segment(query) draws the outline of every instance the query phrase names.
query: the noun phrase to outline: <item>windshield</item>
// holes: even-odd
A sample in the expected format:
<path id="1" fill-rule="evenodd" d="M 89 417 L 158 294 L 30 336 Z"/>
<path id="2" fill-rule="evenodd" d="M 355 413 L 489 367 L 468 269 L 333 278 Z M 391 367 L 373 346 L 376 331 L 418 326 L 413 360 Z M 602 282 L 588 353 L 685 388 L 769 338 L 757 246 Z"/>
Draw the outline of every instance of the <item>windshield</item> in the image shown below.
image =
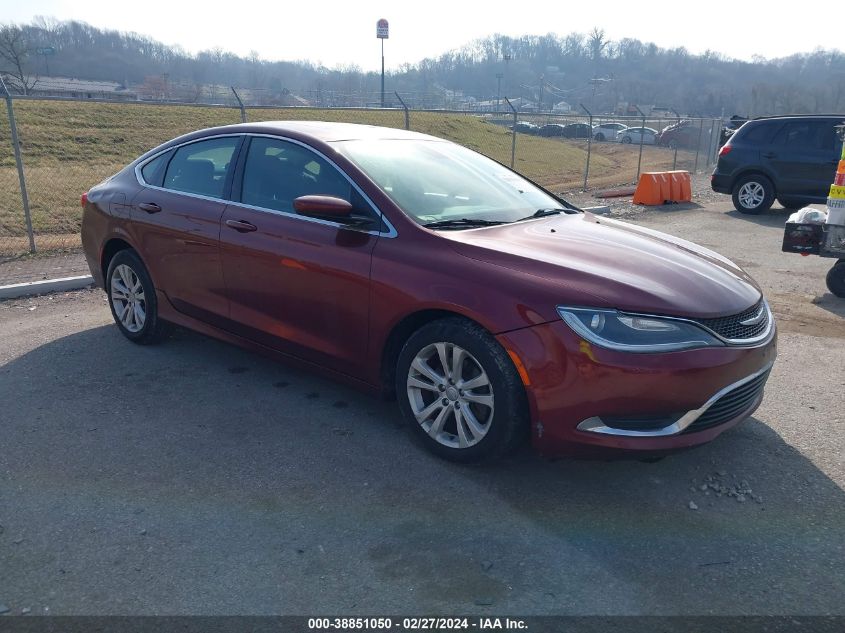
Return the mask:
<path id="1" fill-rule="evenodd" d="M 354 163 L 364 172 L 410 217 L 421 224 L 461 219 L 500 222 L 513 222 L 532 215 L 539 209 L 560 207 L 562 203 L 518 175 L 485 156 L 451 142 L 430 140 L 339 141 L 336 146 L 340 152 Z"/>

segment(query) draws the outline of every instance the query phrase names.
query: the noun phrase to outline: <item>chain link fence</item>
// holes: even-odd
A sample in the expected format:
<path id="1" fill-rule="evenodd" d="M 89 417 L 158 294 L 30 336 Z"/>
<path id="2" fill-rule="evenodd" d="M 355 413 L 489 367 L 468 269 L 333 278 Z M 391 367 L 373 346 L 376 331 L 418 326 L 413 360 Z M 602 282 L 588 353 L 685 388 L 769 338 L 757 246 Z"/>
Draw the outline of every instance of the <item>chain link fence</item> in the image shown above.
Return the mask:
<path id="1" fill-rule="evenodd" d="M 409 129 L 456 141 L 507 165 L 553 191 L 562 193 L 589 188 L 604 188 L 635 183 L 640 172 L 676 169 L 703 170 L 713 162 L 721 125 L 718 119 L 687 119 L 671 146 L 654 145 L 654 135 L 629 138 L 609 131 L 614 127 L 590 127 L 611 124 L 628 128 L 647 127 L 658 132 L 678 121 L 678 117 L 611 117 L 574 114 L 558 115 L 509 112 L 504 98 L 499 112 L 486 113 L 442 110 L 409 110 L 405 108 L 330 108 L 165 104 L 13 97 L 7 100 L 13 109 L 28 197 L 32 231 L 30 235 L 14 150 L 9 116 L 0 116 L 0 262 L 34 254 L 70 252 L 80 247 L 81 194 L 150 148 L 180 134 L 210 126 L 269 120 L 320 120 L 359 123 Z M 399 95 L 391 95 L 392 103 L 403 104 Z"/>

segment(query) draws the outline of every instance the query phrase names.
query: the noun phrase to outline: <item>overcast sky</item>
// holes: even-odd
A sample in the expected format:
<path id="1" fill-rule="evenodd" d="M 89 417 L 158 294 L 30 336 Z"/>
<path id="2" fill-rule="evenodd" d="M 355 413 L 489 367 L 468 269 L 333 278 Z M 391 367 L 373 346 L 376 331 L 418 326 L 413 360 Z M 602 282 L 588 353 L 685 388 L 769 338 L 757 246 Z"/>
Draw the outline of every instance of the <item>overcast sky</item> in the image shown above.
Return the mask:
<path id="1" fill-rule="evenodd" d="M 684 46 L 694 54 L 710 49 L 735 58 L 751 60 L 752 54 L 772 58 L 821 48 L 836 48 L 841 38 L 834 2 L 806 0 L 784 15 L 775 2 L 711 0 L 707 2 L 566 2 L 470 2 L 431 0 L 416 2 L 365 0 L 281 0 L 273 3 L 178 0 L 146 0 L 137 4 L 111 0 L 0 0 L 0 22 L 28 22 L 36 15 L 84 21 L 98 27 L 137 32 L 169 44 L 178 44 L 191 53 L 218 46 L 243 56 L 255 49 L 263 60 L 305 59 L 329 66 L 356 64 L 366 71 L 380 68 L 380 51 L 374 23 L 382 16 L 390 21 L 390 39 L 385 42 L 386 67 L 390 70 L 461 46 L 474 39 L 497 33 L 513 36 L 531 34 L 587 32 L 597 25 L 612 39 L 632 37 L 664 47 Z"/>

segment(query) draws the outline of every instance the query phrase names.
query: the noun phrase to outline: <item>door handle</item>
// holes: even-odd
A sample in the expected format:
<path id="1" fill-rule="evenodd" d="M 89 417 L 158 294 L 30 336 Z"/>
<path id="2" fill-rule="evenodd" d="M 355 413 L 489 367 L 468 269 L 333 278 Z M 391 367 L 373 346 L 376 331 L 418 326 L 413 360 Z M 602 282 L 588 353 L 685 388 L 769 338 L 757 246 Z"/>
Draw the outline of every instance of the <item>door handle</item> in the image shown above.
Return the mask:
<path id="1" fill-rule="evenodd" d="M 762 157 L 767 159 L 776 158 L 777 156 L 777 154 L 772 152 L 766 152 L 762 154 Z"/>
<path id="2" fill-rule="evenodd" d="M 252 232 L 257 230 L 256 226 L 248 222 L 240 220 L 234 220 L 230 219 L 225 221 L 225 224 L 229 227 L 234 229 L 241 233 Z"/>
<path id="3" fill-rule="evenodd" d="M 145 211 L 148 213 L 159 213 L 162 209 L 160 206 L 154 203 L 139 203 L 138 206 L 141 210 Z"/>

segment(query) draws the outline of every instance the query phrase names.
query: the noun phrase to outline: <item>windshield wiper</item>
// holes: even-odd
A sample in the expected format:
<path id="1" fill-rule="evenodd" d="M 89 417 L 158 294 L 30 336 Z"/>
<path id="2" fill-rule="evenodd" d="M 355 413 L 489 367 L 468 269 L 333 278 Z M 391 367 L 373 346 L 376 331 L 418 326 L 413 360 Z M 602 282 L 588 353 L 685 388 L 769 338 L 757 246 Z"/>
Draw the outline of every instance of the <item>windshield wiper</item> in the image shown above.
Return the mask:
<path id="1" fill-rule="evenodd" d="M 461 218 L 457 219 L 453 219 L 429 222 L 422 225 L 428 228 L 470 228 L 484 226 L 491 226 L 504 224 L 506 222 L 480 219 Z"/>
<path id="2" fill-rule="evenodd" d="M 560 208 L 541 208 L 536 211 L 532 214 L 516 220 L 516 222 L 537 218 L 560 214 L 563 213 L 572 213 L 568 209 Z"/>

